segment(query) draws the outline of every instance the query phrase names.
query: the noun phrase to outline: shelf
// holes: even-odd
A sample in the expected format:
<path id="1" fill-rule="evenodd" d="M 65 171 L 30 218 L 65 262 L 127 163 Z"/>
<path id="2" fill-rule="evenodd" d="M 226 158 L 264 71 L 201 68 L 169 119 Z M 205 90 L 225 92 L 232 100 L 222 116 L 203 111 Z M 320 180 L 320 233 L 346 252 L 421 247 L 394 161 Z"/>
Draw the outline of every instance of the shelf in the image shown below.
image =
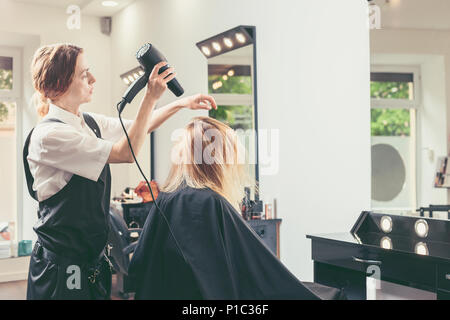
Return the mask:
<path id="1" fill-rule="evenodd" d="M 28 271 L 30 260 L 30 256 L 21 256 L 23 257 L 5 258 L 0 259 L 0 282 L 5 282 L 21 280 L 26 280 L 28 275 Z"/>

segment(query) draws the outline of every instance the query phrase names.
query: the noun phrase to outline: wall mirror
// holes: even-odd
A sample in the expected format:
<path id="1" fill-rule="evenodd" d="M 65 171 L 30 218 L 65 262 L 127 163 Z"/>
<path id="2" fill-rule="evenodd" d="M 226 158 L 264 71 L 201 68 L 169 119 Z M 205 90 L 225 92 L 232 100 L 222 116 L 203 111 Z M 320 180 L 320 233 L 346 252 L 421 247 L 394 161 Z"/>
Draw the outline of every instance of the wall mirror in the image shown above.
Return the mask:
<path id="1" fill-rule="evenodd" d="M 449 157 L 448 139 L 450 131 L 449 105 L 449 90 L 450 70 L 448 66 L 450 55 L 450 49 L 441 45 L 450 34 L 450 2 L 441 0 L 415 1 L 372 0 L 369 4 L 371 8 L 370 12 L 379 12 L 380 25 L 370 29 L 370 48 L 371 62 L 370 85 L 371 111 L 370 127 L 371 131 L 372 187 L 371 210 L 376 212 L 429 217 L 444 219 L 450 219 L 450 168 L 447 164 Z M 427 11 L 426 17 L 417 20 L 418 14 Z"/>
<path id="2" fill-rule="evenodd" d="M 254 26 L 239 26 L 201 41 L 196 44 L 207 60 L 208 84 L 208 93 L 214 97 L 219 109 L 209 111 L 209 116 L 225 123 L 238 132 L 247 152 L 246 166 L 251 176 L 259 183 L 258 151 L 257 138 L 257 94 L 256 71 L 256 30 Z M 259 198 L 256 192 L 254 197 Z"/>

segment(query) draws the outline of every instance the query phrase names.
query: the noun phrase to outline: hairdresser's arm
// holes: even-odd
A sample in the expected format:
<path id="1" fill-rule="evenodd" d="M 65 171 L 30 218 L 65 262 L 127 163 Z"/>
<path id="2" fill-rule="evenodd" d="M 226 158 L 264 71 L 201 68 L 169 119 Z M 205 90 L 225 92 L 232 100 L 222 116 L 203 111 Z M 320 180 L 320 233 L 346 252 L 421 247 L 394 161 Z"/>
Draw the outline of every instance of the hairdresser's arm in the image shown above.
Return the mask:
<path id="1" fill-rule="evenodd" d="M 136 118 L 128 131 L 128 135 L 135 154 L 137 156 L 145 140 L 152 116 L 152 112 L 155 106 L 156 102 L 161 96 L 167 88 L 167 82 L 174 78 L 176 75 L 173 68 L 169 68 L 165 71 L 158 75 L 158 70 L 168 62 L 161 62 L 155 66 L 150 75 L 145 95 L 141 102 Z M 118 142 L 113 145 L 108 159 L 108 163 L 132 163 L 134 161 L 126 136 L 123 136 Z"/>
<path id="2" fill-rule="evenodd" d="M 167 105 L 157 109 L 153 111 L 148 132 L 149 133 L 153 131 L 159 127 L 163 123 L 181 109 L 186 108 L 193 110 L 210 110 L 212 106 L 212 108 L 217 109 L 216 103 L 213 97 L 208 95 L 198 94 L 197 95 L 189 96 L 175 101 Z"/>

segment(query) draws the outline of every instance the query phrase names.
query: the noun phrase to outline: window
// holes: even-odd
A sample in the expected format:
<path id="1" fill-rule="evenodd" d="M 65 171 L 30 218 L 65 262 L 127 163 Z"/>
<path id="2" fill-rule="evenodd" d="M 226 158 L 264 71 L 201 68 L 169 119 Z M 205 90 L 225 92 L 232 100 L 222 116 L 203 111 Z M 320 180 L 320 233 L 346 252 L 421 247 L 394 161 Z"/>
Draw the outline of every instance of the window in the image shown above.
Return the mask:
<path id="1" fill-rule="evenodd" d="M 372 66 L 370 89 L 371 99 L 371 131 L 372 183 L 372 209 L 380 209 L 394 211 L 410 211 L 416 209 L 416 134 L 417 110 L 419 103 L 420 92 L 418 83 L 419 75 L 418 69 L 411 67 L 388 67 Z"/>
<path id="2" fill-rule="evenodd" d="M 17 163 L 21 160 L 19 156 L 21 145 L 17 143 L 18 139 L 18 120 L 18 104 L 20 100 L 20 74 L 19 69 L 20 63 L 20 51 L 11 49 L 0 47 L 0 148 L 2 151 L 2 156 L 0 159 L 0 181 L 2 181 L 0 188 L 0 225 L 0 229 L 4 230 L 9 225 L 10 234 L 2 233 L 7 238 L 13 236 L 17 241 L 20 236 L 19 232 L 18 201 L 18 185 L 17 181 L 18 169 Z M 2 236 L 0 236 L 0 242 L 7 240 Z"/>

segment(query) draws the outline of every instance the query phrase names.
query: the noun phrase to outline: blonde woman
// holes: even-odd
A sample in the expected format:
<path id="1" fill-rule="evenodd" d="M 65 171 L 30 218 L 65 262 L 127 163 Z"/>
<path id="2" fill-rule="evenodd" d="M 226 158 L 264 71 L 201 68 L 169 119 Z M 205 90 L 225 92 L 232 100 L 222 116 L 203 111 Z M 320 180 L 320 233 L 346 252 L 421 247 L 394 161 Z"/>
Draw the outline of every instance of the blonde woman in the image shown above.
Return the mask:
<path id="1" fill-rule="evenodd" d="M 233 130 L 217 120 L 206 117 L 196 117 L 188 124 L 173 149 L 173 163 L 167 180 L 157 198 L 157 202 L 162 212 L 153 207 L 148 217 L 131 262 L 129 272 L 136 284 L 136 299 L 318 299 L 320 296 L 334 298 L 340 290 L 310 284 L 311 290 L 295 278 L 273 253 L 266 246 L 241 217 L 238 211 L 239 203 L 244 196 L 244 187 L 251 183 L 244 169 L 242 148 Z M 310 290 L 323 291 L 315 294 Z"/>

